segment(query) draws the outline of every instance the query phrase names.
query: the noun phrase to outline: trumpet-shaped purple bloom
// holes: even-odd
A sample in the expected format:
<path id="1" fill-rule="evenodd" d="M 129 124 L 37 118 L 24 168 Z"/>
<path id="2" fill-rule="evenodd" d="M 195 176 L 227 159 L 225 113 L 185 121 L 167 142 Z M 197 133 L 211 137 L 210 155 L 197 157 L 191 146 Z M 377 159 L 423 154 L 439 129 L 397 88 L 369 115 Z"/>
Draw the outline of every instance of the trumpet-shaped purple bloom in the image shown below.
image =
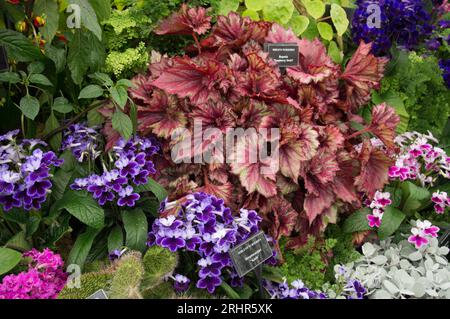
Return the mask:
<path id="1" fill-rule="evenodd" d="M 148 235 L 148 245 L 158 245 L 174 251 L 183 249 L 197 253 L 200 257 L 197 263 L 199 279 L 196 286 L 212 293 L 221 282 L 229 277 L 234 284 L 241 284 L 244 279 L 238 278 L 232 266 L 229 250 L 258 232 L 258 223 L 262 220 L 255 211 L 242 209 L 237 217 L 233 217 L 229 208 L 224 205 L 224 201 L 206 193 L 194 193 L 187 196 L 182 200 L 182 204 L 164 201 L 164 205 L 160 205 L 162 211 L 177 206 L 182 207 L 175 215 L 159 218 L 152 224 L 152 230 Z"/>
<path id="2" fill-rule="evenodd" d="M 174 281 L 174 289 L 179 293 L 181 293 L 187 291 L 189 288 L 190 283 L 190 279 L 180 274 L 177 274 L 173 277 Z"/>
<path id="3" fill-rule="evenodd" d="M 52 184 L 50 180 L 51 176 L 50 172 L 53 167 L 57 167 L 62 165 L 63 161 L 58 159 L 56 155 L 52 152 L 45 152 L 35 147 L 40 145 L 45 146 L 46 144 L 38 140 L 23 140 L 20 144 L 16 137 L 19 131 L 15 130 L 0 136 L 0 162 L 4 164 L 0 164 L 0 203 L 5 211 L 9 211 L 14 207 L 20 207 L 26 210 L 40 210 L 42 205 L 51 191 Z"/>
<path id="4" fill-rule="evenodd" d="M 86 178 L 77 178 L 70 187 L 75 190 L 87 190 L 97 200 L 100 205 L 104 205 L 109 202 L 116 202 L 118 206 L 134 207 L 140 195 L 134 191 L 134 186 L 139 185 L 146 184 L 150 175 L 156 173 L 153 163 L 151 159 L 159 149 L 155 140 L 147 138 L 143 139 L 136 136 L 127 141 L 120 139 L 114 147 L 110 157 L 112 159 L 111 164 L 115 167 L 110 170 L 105 170 L 101 175 L 93 174 Z"/>

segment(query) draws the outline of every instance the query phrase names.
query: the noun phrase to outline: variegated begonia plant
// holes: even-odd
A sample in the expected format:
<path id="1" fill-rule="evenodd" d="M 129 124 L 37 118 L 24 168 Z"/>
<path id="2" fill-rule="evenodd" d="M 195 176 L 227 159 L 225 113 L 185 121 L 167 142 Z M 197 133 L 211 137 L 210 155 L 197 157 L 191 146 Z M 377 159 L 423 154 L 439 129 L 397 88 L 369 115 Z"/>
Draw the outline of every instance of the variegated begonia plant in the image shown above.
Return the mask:
<path id="1" fill-rule="evenodd" d="M 294 33 L 275 23 L 251 20 L 232 12 L 225 16 L 218 16 L 215 25 L 211 27 L 211 19 L 204 8 L 183 8 L 162 22 L 155 32 L 159 34 L 191 34 L 197 44 L 186 49 L 187 55 L 161 58 L 151 64 L 148 73 L 136 76 L 133 80 L 135 87 L 129 91 L 137 106 L 139 134 L 155 134 L 163 143 L 164 159 L 159 162 L 160 182 L 167 187 L 173 200 L 195 191 L 204 191 L 224 199 L 227 205 L 255 209 L 263 216 L 268 234 L 276 240 L 283 236 L 292 236 L 287 247 L 297 247 L 306 242 L 307 234 L 320 234 L 328 222 L 336 220 L 337 211 L 348 214 L 360 206 L 361 192 L 370 197 L 388 182 L 388 169 L 393 162 L 391 157 L 394 152 L 394 130 L 400 119 L 386 103 L 373 107 L 371 120 L 368 124 L 356 112 L 369 101 L 371 89 L 377 89 L 388 60 L 370 55 L 371 44 L 361 43 L 344 70 L 329 57 L 323 44 L 317 39 L 312 41 L 297 38 Z M 262 174 L 261 167 L 270 164 L 263 162 L 192 164 L 175 164 L 171 158 L 171 150 L 175 142 L 171 137 L 177 129 L 185 129 L 193 133 L 194 120 L 202 120 L 202 130 L 214 127 L 225 133 L 228 128 L 280 128 L 280 138 L 277 150 L 279 154 L 279 169 L 276 173 Z M 299 65 L 282 71 L 263 49 L 264 43 L 278 43 L 282 42 L 297 43 L 299 48 Z M 372 145 L 369 138 L 372 133 L 384 142 L 384 147 Z M 118 136 L 107 123 L 105 132 L 112 141 Z M 208 151 L 208 142 L 195 149 L 196 154 Z"/>

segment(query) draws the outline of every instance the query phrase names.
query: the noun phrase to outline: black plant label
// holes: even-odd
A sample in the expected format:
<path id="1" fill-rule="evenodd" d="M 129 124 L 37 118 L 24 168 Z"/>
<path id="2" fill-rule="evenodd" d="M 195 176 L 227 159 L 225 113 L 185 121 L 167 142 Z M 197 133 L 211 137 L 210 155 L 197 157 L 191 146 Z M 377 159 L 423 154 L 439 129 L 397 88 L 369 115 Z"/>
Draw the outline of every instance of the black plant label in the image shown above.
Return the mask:
<path id="1" fill-rule="evenodd" d="M 3 71 L 8 69 L 8 60 L 6 50 L 4 46 L 0 46 L 0 71 Z"/>
<path id="2" fill-rule="evenodd" d="M 264 51 L 268 53 L 270 58 L 272 58 L 278 65 L 281 68 L 297 66 L 299 63 L 299 46 L 295 43 L 264 43 Z"/>
<path id="3" fill-rule="evenodd" d="M 239 276 L 242 277 L 263 263 L 272 256 L 272 250 L 263 232 L 261 231 L 248 239 L 244 242 L 233 248 L 229 252 L 235 269 Z"/>

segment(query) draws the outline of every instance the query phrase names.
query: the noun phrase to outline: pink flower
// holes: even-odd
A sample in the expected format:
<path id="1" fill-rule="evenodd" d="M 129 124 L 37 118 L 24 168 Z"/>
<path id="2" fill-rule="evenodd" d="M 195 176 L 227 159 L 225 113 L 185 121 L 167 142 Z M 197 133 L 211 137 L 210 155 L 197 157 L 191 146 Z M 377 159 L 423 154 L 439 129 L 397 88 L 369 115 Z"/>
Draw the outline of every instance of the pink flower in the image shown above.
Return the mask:
<path id="1" fill-rule="evenodd" d="M 412 228 L 411 231 L 414 234 L 410 236 L 409 235 L 408 242 L 409 242 L 415 245 L 416 248 L 418 249 L 423 246 L 427 244 L 428 244 L 428 240 L 426 237 L 422 236 L 420 230 L 419 230 L 416 228 Z"/>
<path id="2" fill-rule="evenodd" d="M 383 192 L 377 191 L 374 196 L 374 198 L 372 202 L 370 207 L 373 208 L 383 208 L 391 204 L 392 202 L 390 199 L 390 193 L 388 192 Z"/>
<path id="3" fill-rule="evenodd" d="M 367 214 L 367 219 L 369 223 L 369 226 L 373 228 L 374 227 L 380 227 L 382 218 L 382 215 L 380 215 L 378 216 L 369 214 L 368 216 Z"/>
<path id="4" fill-rule="evenodd" d="M 447 194 L 448 193 L 444 192 L 437 191 L 432 194 L 431 200 L 435 203 L 434 208 L 436 213 L 439 214 L 443 214 L 446 206 L 450 206 L 450 199 Z"/>

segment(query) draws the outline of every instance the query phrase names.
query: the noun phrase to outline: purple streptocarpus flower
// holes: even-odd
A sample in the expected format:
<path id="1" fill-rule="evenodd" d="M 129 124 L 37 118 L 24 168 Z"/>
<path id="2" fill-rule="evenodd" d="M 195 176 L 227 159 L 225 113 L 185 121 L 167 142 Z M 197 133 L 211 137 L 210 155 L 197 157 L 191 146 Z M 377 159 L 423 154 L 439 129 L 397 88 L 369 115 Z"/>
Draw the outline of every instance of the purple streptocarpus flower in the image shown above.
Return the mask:
<path id="1" fill-rule="evenodd" d="M 162 247 L 167 248 L 173 252 L 177 251 L 179 248 L 183 248 L 185 246 L 185 242 L 182 238 L 170 237 L 164 237 L 166 238 L 162 239 L 161 244 Z"/>
<path id="2" fill-rule="evenodd" d="M 187 291 L 189 288 L 190 283 L 190 279 L 180 274 L 177 274 L 173 277 L 174 281 L 174 289 L 178 292 L 176 293 L 181 293 Z"/>
<path id="3" fill-rule="evenodd" d="M 215 291 L 216 287 L 220 286 L 222 282 L 222 280 L 218 277 L 211 276 L 208 276 L 204 277 L 199 279 L 201 280 L 197 281 L 196 287 L 200 289 L 205 289 L 210 293 L 212 294 Z"/>
<path id="4" fill-rule="evenodd" d="M 118 192 L 119 198 L 118 203 L 117 201 L 118 206 L 123 206 L 134 207 L 135 203 L 140 197 L 139 193 L 134 193 L 133 187 L 131 186 L 127 186 L 127 187 Z"/>

